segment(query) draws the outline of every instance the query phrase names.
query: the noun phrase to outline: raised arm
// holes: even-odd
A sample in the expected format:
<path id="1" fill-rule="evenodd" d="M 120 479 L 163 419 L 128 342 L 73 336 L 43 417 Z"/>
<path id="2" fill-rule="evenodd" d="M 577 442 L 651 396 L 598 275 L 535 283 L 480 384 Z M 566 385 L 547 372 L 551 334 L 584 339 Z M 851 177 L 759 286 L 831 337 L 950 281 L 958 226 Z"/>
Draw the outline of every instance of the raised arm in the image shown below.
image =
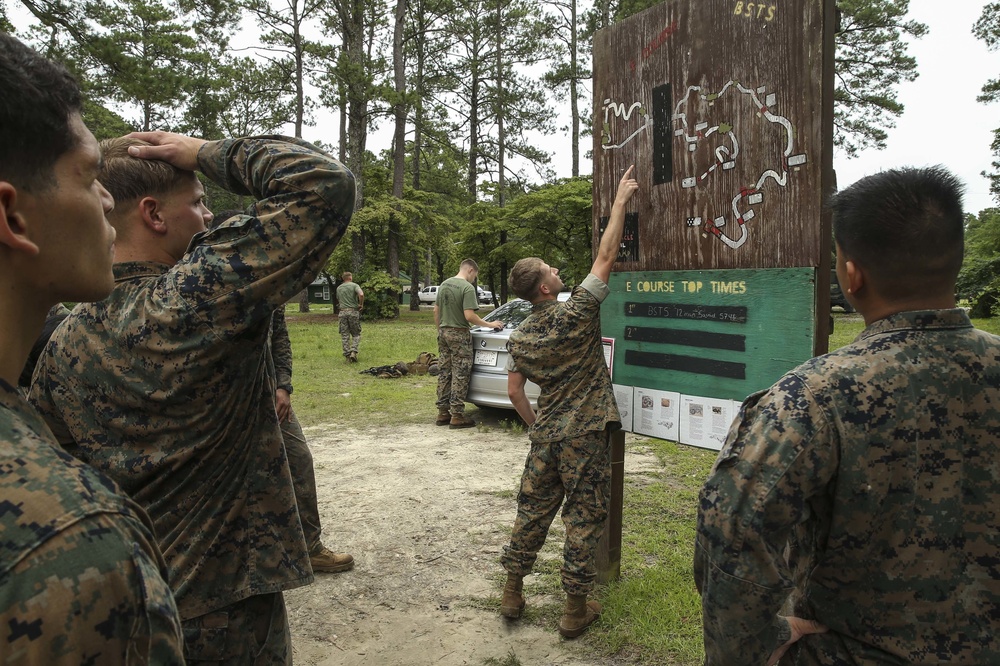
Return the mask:
<path id="1" fill-rule="evenodd" d="M 638 188 L 637 182 L 633 176 L 634 164 L 628 168 L 620 181 L 607 226 L 601 239 L 597 255 L 591 270 L 593 274 L 604 282 L 608 282 L 612 268 L 618 255 L 623 231 L 626 205 Z"/>
<path id="2" fill-rule="evenodd" d="M 179 295 L 200 313 L 203 320 L 221 337 L 237 335 L 255 322 L 269 317 L 274 308 L 290 300 L 314 279 L 341 238 L 353 213 L 356 189 L 353 175 L 338 161 L 311 144 L 297 139 L 269 136 L 206 142 L 174 134 L 155 132 L 135 135 L 157 145 L 138 150 L 137 157 L 162 159 L 186 168 L 195 166 L 224 189 L 256 199 L 247 214 L 226 221 L 194 243 L 172 271 Z"/>

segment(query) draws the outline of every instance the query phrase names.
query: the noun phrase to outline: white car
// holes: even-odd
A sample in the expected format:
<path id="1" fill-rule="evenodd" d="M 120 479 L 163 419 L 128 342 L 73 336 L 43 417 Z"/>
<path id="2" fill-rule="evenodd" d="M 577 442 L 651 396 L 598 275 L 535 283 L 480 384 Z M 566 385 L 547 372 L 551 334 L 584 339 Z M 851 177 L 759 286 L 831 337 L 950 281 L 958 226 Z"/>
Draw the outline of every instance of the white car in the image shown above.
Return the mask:
<path id="1" fill-rule="evenodd" d="M 418 292 L 418 299 L 421 304 L 432 304 L 436 302 L 438 286 L 426 286 Z"/>
<path id="2" fill-rule="evenodd" d="M 507 342 L 512 331 L 517 328 L 530 313 L 532 308 L 530 302 L 520 299 L 514 299 L 492 311 L 482 318 L 486 321 L 504 321 L 505 328 L 498 331 L 481 327 L 472 329 L 474 362 L 470 378 L 467 400 L 477 406 L 510 409 L 514 409 L 507 394 Z M 537 408 L 537 400 L 540 390 L 537 384 L 527 381 L 525 387 L 525 393 L 532 406 Z M 558 301 L 567 301 L 572 292 L 566 291 L 558 294 Z"/>
<path id="3" fill-rule="evenodd" d="M 479 304 L 492 304 L 493 298 L 493 292 L 486 290 L 481 287 L 477 287 L 477 296 Z"/>

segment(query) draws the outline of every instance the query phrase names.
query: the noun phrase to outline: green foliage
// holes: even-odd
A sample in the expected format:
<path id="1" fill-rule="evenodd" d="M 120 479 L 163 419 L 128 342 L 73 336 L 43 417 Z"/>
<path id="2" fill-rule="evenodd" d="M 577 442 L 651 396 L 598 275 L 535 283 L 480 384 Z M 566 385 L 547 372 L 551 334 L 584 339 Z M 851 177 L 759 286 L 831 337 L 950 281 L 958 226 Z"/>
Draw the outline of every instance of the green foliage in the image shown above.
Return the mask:
<path id="1" fill-rule="evenodd" d="M 143 130 L 176 128 L 179 118 L 178 110 L 187 102 L 191 80 L 192 63 L 202 57 L 189 30 L 190 26 L 171 8 L 154 0 L 119 0 L 115 3 L 88 4 L 91 19 L 103 30 L 86 44 L 87 61 L 99 72 L 99 76 L 91 78 L 96 90 L 104 97 L 135 106 L 138 110 L 137 125 Z"/>
<path id="2" fill-rule="evenodd" d="M 398 316 L 398 296 L 401 292 L 401 286 L 398 280 L 394 278 L 384 271 L 378 270 L 361 272 L 358 282 L 365 294 L 365 305 L 362 317 L 367 320 L 393 318 Z"/>
<path id="3" fill-rule="evenodd" d="M 927 33 L 927 25 L 904 19 L 909 9 L 909 0 L 838 0 L 837 4 L 840 11 L 840 30 L 836 37 L 835 86 L 835 145 L 851 157 L 864 148 L 873 147 L 884 148 L 888 129 L 895 127 L 894 118 L 902 114 L 904 107 L 898 100 L 897 87 L 902 82 L 915 80 L 918 75 L 915 58 L 907 55 L 905 36 L 917 39 Z"/>
<path id="4" fill-rule="evenodd" d="M 588 177 L 562 180 L 554 184 L 546 185 L 512 199 L 504 213 L 504 219 L 509 231 L 509 242 L 500 250 L 510 263 L 527 256 L 539 256 L 551 265 L 559 267 L 564 283 L 577 285 L 587 274 L 592 264 L 592 180 Z"/>
<path id="5" fill-rule="evenodd" d="M 990 2 L 984 6 L 982 13 L 973 28 L 973 34 L 978 38 L 984 41 L 990 50 L 1000 49 L 1000 2 Z M 991 144 L 991 148 L 995 157 L 992 163 L 993 173 L 982 172 L 991 182 L 991 191 L 998 202 L 1000 202 L 1000 126 L 994 132 L 994 138 Z M 989 79 L 984 85 L 978 100 L 985 103 L 996 102 L 1000 97 L 1000 78 Z"/>
<path id="6" fill-rule="evenodd" d="M 980 212 L 979 216 L 967 215 L 966 232 L 965 258 L 956 287 L 959 298 L 968 300 L 970 304 L 970 315 L 974 317 L 990 317 L 995 313 L 1000 305 L 1000 208 L 991 208 Z"/>

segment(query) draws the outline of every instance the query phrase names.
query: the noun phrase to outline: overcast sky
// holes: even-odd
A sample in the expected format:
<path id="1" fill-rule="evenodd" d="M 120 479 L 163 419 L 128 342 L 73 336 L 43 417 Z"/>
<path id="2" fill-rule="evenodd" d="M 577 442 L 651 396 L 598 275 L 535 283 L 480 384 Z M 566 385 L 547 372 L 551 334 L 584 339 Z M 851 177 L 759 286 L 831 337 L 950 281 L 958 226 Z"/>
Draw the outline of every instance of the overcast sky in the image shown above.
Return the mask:
<path id="1" fill-rule="evenodd" d="M 943 164 L 966 182 L 965 210 L 972 213 L 999 205 L 990 195 L 988 181 L 979 174 L 991 170 L 992 129 L 1000 127 L 1000 102 L 986 104 L 975 101 L 983 85 L 989 78 L 1000 78 L 1000 52 L 989 52 L 982 41 L 972 36 L 971 29 L 986 3 L 982 0 L 910 0 L 910 17 L 929 26 L 928 34 L 912 43 L 908 51 L 917 61 L 919 76 L 916 81 L 899 85 L 899 98 L 906 108 L 895 129 L 890 130 L 886 150 L 867 150 L 854 159 L 833 158 L 839 185 L 843 187 L 866 175 L 897 166 L 922 166 Z"/>

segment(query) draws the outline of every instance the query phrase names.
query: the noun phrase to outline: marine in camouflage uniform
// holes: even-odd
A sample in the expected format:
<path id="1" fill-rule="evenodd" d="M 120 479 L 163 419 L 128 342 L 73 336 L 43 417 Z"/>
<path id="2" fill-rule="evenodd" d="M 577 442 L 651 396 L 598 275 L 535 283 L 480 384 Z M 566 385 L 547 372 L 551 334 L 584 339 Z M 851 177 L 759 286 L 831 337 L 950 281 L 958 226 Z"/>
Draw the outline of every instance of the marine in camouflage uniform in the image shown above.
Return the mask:
<path id="1" fill-rule="evenodd" d="M 173 596 L 166 582 L 166 567 L 153 537 L 153 528 L 146 513 L 105 476 L 56 447 L 48 427 L 10 385 L 0 380 L 0 523 L 0 664 L 183 664 L 181 628 Z"/>
<path id="2" fill-rule="evenodd" d="M 497 330 L 503 327 L 502 322 L 486 322 L 475 313 L 479 310 L 478 298 L 473 283 L 478 275 L 478 266 L 473 259 L 464 259 L 458 274 L 446 280 L 439 286 L 434 307 L 435 322 L 438 327 L 438 344 L 439 368 L 436 405 L 438 409 L 437 425 L 448 425 L 452 428 L 463 428 L 475 426 L 475 421 L 464 414 L 473 362 L 472 338 L 469 325 L 485 326 Z"/>
<path id="3" fill-rule="evenodd" d="M 607 515 L 611 477 L 609 432 L 622 427 L 601 340 L 600 308 L 609 293 L 607 283 L 618 252 L 626 206 L 637 187 L 630 168 L 622 178 L 606 231 L 591 272 L 564 303 L 557 300 L 563 285 L 556 269 L 535 258 L 521 259 L 513 268 L 509 281 L 512 292 L 532 302 L 532 312 L 510 336 L 508 343 L 508 393 L 515 408 L 529 426 L 531 446 L 522 476 L 513 532 L 500 560 L 508 575 L 500 610 L 504 616 L 518 618 L 524 606 L 523 577 L 530 573 L 560 505 L 566 533 L 561 580 L 568 601 L 558 629 L 567 638 L 579 636 L 600 615 L 601 606 L 595 601 L 586 601 L 596 576 L 594 558 Z M 524 386 L 529 379 L 540 387 L 537 415 L 525 396 Z"/>
<path id="4" fill-rule="evenodd" d="M 568 595 L 588 595 L 595 580 L 594 555 L 606 518 L 611 475 L 607 429 L 620 427 L 620 417 L 603 353 L 600 331 L 600 305 L 609 293 L 606 283 L 590 274 L 565 303 L 549 299 L 535 304 L 531 313 L 510 336 L 507 372 L 518 372 L 540 386 L 537 417 L 529 431 L 531 449 L 525 464 L 518 500 L 517 516 L 510 544 L 505 549 L 500 562 L 509 573 L 521 576 L 529 574 L 546 537 L 551 523 L 566 497 L 562 517 L 566 530 L 561 584 Z"/>
<path id="5" fill-rule="evenodd" d="M 934 170 L 887 172 L 859 182 L 833 199 L 840 283 L 869 324 L 853 344 L 800 365 L 769 389 L 746 399 L 700 495 L 694 577 L 702 594 L 706 664 L 761 664 L 784 648 L 783 665 L 1000 664 L 1000 543 L 1000 338 L 974 329 L 964 310 L 953 309 L 955 276 L 961 263 L 962 218 L 958 187 L 947 173 Z M 900 283 L 870 267 L 872 262 L 900 275 Z M 924 300 L 936 309 L 910 310 Z M 855 218 L 865 231 L 853 231 Z"/>
<path id="6" fill-rule="evenodd" d="M 112 263 L 115 231 L 106 219 L 115 202 L 96 177 L 102 157 L 97 142 L 80 118 L 82 99 L 76 80 L 60 65 L 50 62 L 11 36 L 0 32 L 0 88 L 6 92 L 0 111 L 0 348 L 0 664 L 64 665 L 183 664 L 181 624 L 148 516 L 108 478 L 59 449 L 50 430 L 14 386 L 23 367 L 29 378 L 34 367 L 28 352 L 39 340 L 48 309 L 57 315 L 60 301 L 87 301 L 104 298 L 113 287 Z"/>
<path id="7" fill-rule="evenodd" d="M 345 358 L 352 362 L 357 362 L 357 356 L 362 332 L 360 315 L 364 301 L 364 293 L 360 286 L 352 281 L 353 275 L 349 272 L 345 272 L 342 277 L 344 281 L 336 290 L 337 300 L 340 307 L 339 314 L 339 331 L 341 335 L 343 352 Z"/>
<path id="8" fill-rule="evenodd" d="M 275 310 L 272 320 L 270 348 L 276 375 L 276 406 L 300 519 L 310 557 L 310 563 L 314 572 L 333 573 L 349 570 L 354 564 L 353 557 L 348 554 L 332 552 L 324 546 L 321 540 L 321 526 L 318 505 L 318 497 L 313 459 L 303 431 L 291 405 L 290 397 L 293 391 L 292 380 L 292 351 L 285 316 L 285 305 Z"/>
<path id="9" fill-rule="evenodd" d="M 186 657 L 222 663 L 250 663 L 259 650 L 262 662 L 290 662 L 291 653 L 281 591 L 309 583 L 313 579 L 276 412 L 274 371 L 267 342 L 273 310 L 303 290 L 315 277 L 344 233 L 354 208 L 355 182 L 349 170 L 310 144 L 293 139 L 265 137 L 206 142 L 161 133 L 139 134 L 156 145 L 137 149 L 140 154 L 171 159 L 182 169 L 198 168 L 220 186 L 256 199 L 249 215 L 237 216 L 195 236 L 175 264 L 140 261 L 115 264 L 116 288 L 103 303 L 79 306 L 55 333 L 40 362 L 31 397 L 65 449 L 113 477 L 150 514 L 168 567 L 169 578 L 184 625 Z M 136 215 L 120 203 L 115 214 Z"/>

